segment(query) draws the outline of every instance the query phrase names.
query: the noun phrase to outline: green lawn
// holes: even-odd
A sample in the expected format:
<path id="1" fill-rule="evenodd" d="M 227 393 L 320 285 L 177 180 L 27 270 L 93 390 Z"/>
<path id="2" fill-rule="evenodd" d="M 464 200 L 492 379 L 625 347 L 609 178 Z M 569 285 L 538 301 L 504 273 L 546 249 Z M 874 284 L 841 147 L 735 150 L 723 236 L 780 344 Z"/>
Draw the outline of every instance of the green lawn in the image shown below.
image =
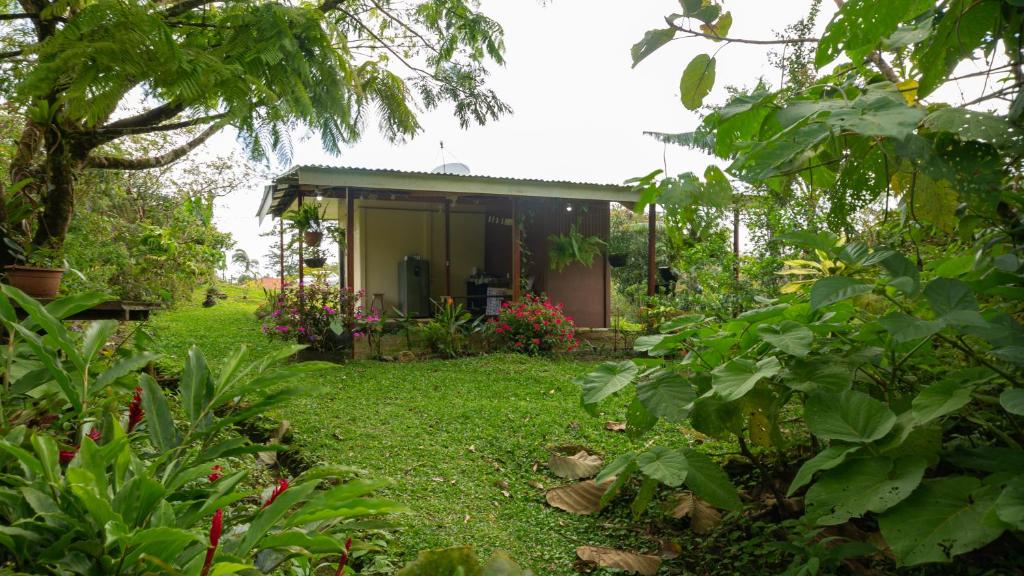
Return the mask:
<path id="1" fill-rule="evenodd" d="M 350 465 L 366 470 L 370 476 L 391 478 L 396 483 L 385 496 L 408 505 L 413 511 L 400 519 L 402 527 L 391 546 L 397 562 L 409 559 L 420 549 L 470 543 L 486 554 L 502 548 L 540 574 L 574 574 L 575 547 L 586 543 L 652 550 L 654 546 L 623 518 L 622 505 L 597 517 L 573 516 L 545 505 L 543 489 L 562 482 L 546 473 L 547 446 L 564 443 L 583 444 L 608 457 L 629 449 L 626 435 L 604 430 L 605 419 L 623 419 L 624 406 L 616 406 L 612 413 L 595 420 L 580 408 L 579 389 L 571 379 L 587 371 L 593 363 L 503 355 L 452 360 L 434 360 L 404 364 L 363 361 L 339 366 L 309 379 L 310 395 L 278 410 L 275 416 L 291 421 L 295 442 L 312 461 Z M 233 297 L 208 310 L 194 304 L 160 314 L 150 326 L 166 351 L 180 350 L 164 362 L 166 367 L 177 366 L 186 347 L 196 342 L 214 363 L 243 341 L 258 352 L 276 345 L 265 340 L 252 313 L 256 303 Z"/>

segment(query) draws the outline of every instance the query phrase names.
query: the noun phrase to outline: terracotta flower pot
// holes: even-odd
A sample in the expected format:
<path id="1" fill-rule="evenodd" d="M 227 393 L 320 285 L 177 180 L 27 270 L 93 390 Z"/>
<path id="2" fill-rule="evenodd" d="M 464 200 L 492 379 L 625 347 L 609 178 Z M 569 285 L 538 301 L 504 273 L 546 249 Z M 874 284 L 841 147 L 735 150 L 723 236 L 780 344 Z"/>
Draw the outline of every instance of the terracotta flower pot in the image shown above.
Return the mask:
<path id="1" fill-rule="evenodd" d="M 304 241 L 307 246 L 313 247 L 317 247 L 320 245 L 323 238 L 323 232 L 308 231 L 304 233 Z"/>
<path id="2" fill-rule="evenodd" d="M 10 265 L 5 267 L 7 283 L 21 290 L 33 298 L 54 298 L 57 294 L 64 269 L 53 269 L 16 265 Z"/>
<path id="3" fill-rule="evenodd" d="M 323 257 L 319 257 L 317 258 L 304 258 L 304 263 L 306 267 L 318 269 L 323 267 L 326 263 L 327 258 Z"/>

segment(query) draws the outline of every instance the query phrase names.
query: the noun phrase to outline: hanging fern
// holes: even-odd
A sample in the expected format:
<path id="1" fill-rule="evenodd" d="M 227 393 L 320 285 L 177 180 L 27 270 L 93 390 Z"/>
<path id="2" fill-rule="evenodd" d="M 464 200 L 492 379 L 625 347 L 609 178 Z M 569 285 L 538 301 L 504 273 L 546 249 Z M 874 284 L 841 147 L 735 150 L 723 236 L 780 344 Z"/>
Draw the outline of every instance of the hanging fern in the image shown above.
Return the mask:
<path id="1" fill-rule="evenodd" d="M 549 236 L 551 247 L 549 253 L 550 269 L 560 272 L 575 262 L 582 264 L 588 267 L 592 266 L 594 258 L 600 255 L 606 243 L 600 238 L 596 236 L 586 236 L 580 233 L 574 223 L 567 234 L 553 234 Z"/>

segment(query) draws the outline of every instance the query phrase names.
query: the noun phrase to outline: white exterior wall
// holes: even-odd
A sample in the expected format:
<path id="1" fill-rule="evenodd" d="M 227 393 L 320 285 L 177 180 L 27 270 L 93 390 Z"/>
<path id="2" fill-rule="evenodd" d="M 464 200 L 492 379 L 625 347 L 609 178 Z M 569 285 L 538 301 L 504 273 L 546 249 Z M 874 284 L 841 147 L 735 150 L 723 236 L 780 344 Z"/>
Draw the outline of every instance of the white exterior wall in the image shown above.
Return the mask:
<path id="1" fill-rule="evenodd" d="M 356 200 L 355 205 L 355 288 L 365 290 L 368 303 L 376 292 L 384 294 L 384 310 L 389 311 L 399 303 L 398 284 L 398 264 L 405 256 L 416 254 L 430 263 L 431 297 L 436 299 L 444 293 L 444 218 L 441 204 L 394 201 Z M 452 297 L 465 297 L 465 283 L 473 268 L 483 269 L 485 244 L 485 214 L 482 208 L 452 206 L 450 218 L 451 274 Z"/>

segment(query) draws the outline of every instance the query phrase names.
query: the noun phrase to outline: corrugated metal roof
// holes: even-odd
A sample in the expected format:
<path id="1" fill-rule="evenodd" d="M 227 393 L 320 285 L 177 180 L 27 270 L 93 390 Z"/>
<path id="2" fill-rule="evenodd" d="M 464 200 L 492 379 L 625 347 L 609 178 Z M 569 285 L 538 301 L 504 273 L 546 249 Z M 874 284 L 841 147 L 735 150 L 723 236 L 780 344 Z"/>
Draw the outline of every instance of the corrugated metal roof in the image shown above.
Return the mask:
<path id="1" fill-rule="evenodd" d="M 440 173 L 424 171 L 356 167 L 321 164 L 302 164 L 293 166 L 273 179 L 276 181 L 292 175 L 304 169 L 311 169 L 328 170 L 340 172 L 357 172 L 370 174 L 391 175 L 407 175 L 431 177 L 449 177 L 456 176 L 461 178 L 526 183 L 570 185 L 594 187 L 602 187 L 627 190 L 631 187 L 616 184 L 566 180 L 556 180 L 514 177 L 508 177 L 473 174 Z"/>

